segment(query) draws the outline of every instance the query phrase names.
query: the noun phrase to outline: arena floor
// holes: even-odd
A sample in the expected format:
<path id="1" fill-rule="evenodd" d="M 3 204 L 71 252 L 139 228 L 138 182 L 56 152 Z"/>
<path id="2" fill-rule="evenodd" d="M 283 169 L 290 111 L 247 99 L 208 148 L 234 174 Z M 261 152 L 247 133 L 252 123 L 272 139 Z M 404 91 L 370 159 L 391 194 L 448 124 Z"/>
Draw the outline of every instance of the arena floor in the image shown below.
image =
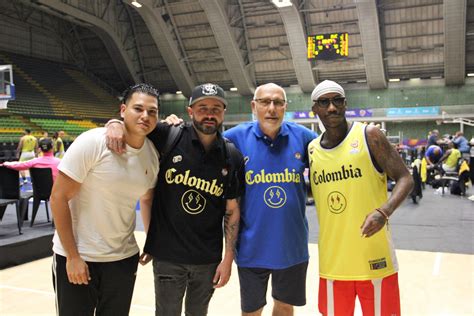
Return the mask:
<path id="1" fill-rule="evenodd" d="M 429 188 L 424 191 L 424 197 L 417 206 L 409 200 L 396 212 L 391 220 L 391 228 L 395 243 L 400 267 L 399 277 L 403 315 L 474 315 L 474 203 L 465 197 L 438 194 L 435 190 Z M 51 257 L 0 271 L 0 315 L 55 315 L 54 298 L 51 280 Z M 317 224 L 314 207 L 307 207 L 310 229 L 310 248 L 311 258 L 308 272 L 307 287 L 307 306 L 296 308 L 295 315 L 317 315 L 317 285 L 318 281 L 317 242 Z M 130 315 L 154 315 L 154 303 L 152 269 L 149 263 L 146 267 L 139 267 L 137 280 Z M 234 266 L 232 278 L 226 287 L 217 290 L 210 304 L 209 315 L 240 315 L 238 277 Z M 138 241 L 143 246 L 145 236 L 138 225 L 136 235 Z M 264 311 L 263 315 L 271 315 L 271 298 L 268 294 L 268 304 Z M 469 194 L 474 194 L 474 190 L 470 187 Z M 362 315 L 358 308 L 355 315 Z"/>

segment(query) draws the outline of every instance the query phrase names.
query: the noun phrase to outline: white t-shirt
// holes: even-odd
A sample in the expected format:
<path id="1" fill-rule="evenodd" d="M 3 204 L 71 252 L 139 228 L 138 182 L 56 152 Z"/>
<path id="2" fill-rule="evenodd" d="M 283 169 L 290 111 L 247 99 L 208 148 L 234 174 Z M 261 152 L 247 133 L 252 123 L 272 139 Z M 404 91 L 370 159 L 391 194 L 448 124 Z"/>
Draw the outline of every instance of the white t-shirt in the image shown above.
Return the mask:
<path id="1" fill-rule="evenodd" d="M 69 148 L 58 167 L 60 171 L 81 184 L 79 192 L 69 203 L 71 212 L 73 231 L 79 253 L 84 260 L 94 262 L 107 262 L 120 260 L 136 254 L 139 250 L 134 235 L 136 215 L 135 209 L 138 198 L 155 186 L 159 167 L 159 156 L 153 144 L 147 139 L 141 148 L 137 149 L 127 146 L 125 154 L 119 155 L 112 152 L 106 147 L 105 128 L 95 128 L 80 135 Z M 53 251 L 59 255 L 66 256 L 56 230 L 53 240 Z"/>

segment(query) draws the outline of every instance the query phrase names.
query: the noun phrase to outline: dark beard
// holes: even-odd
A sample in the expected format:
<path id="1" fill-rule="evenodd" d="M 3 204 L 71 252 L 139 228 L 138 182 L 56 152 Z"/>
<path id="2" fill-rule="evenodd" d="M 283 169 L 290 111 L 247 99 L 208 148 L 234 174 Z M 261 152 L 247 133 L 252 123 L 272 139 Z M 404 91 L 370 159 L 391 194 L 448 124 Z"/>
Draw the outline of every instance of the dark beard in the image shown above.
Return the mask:
<path id="1" fill-rule="evenodd" d="M 204 134 L 209 135 L 215 134 L 221 128 L 222 124 L 217 124 L 217 121 L 213 119 L 212 121 L 216 123 L 216 125 L 211 127 L 212 126 L 206 126 L 202 123 L 197 121 L 193 118 L 193 124 L 197 130 L 198 130 Z"/>

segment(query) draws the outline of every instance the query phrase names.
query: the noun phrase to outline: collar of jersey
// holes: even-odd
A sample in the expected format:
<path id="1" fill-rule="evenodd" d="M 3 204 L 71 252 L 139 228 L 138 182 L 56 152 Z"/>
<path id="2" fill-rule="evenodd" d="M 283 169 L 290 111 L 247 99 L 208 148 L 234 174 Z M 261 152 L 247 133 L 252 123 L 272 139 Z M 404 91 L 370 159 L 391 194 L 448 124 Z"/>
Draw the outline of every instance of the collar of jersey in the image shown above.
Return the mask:
<path id="1" fill-rule="evenodd" d="M 289 134 L 289 130 L 287 125 L 285 121 L 283 121 L 279 132 L 276 138 L 287 136 Z M 262 131 L 260 128 L 258 121 L 255 121 L 253 127 L 253 131 L 255 135 L 259 138 L 263 138 L 266 136 Z"/>

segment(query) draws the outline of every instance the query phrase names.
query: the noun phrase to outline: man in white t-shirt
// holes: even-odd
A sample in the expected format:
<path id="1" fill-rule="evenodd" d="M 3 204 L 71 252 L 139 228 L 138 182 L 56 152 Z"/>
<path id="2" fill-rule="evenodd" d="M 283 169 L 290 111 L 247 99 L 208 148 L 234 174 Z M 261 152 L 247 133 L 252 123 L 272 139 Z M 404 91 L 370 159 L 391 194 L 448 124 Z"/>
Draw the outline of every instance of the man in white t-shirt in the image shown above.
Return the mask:
<path id="1" fill-rule="evenodd" d="M 130 307 L 139 259 L 139 248 L 134 237 L 136 202 L 140 199 L 141 213 L 145 228 L 149 226 L 151 204 L 159 167 L 159 157 L 153 143 L 145 137 L 155 128 L 158 117 L 158 91 L 147 84 L 138 84 L 126 90 L 120 109 L 126 132 L 127 150 L 124 155 L 117 155 L 107 149 L 104 128 L 92 129 L 79 136 L 69 148 L 58 167 L 60 172 L 55 182 L 51 197 L 51 205 L 56 227 L 53 243 L 54 258 L 53 267 L 53 277 L 58 315 L 128 315 Z"/>

